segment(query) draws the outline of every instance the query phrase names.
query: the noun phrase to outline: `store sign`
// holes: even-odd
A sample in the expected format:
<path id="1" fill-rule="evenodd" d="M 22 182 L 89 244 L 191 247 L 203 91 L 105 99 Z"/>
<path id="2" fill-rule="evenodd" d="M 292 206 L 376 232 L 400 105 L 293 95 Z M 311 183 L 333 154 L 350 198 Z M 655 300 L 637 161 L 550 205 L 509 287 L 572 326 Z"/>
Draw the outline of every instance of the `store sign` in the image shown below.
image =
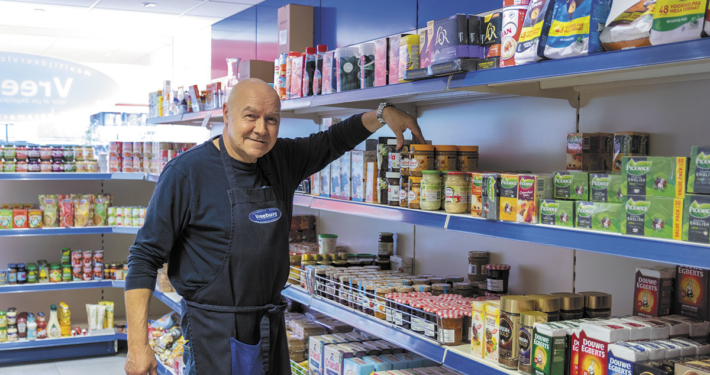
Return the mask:
<path id="1" fill-rule="evenodd" d="M 116 82 L 108 76 L 92 68 L 66 60 L 37 55 L 16 53 L 0 52 L 0 122 L 16 122 L 46 119 L 52 116 L 78 110 L 86 109 L 88 114 L 92 107 L 108 100 L 116 94 L 119 88 Z"/>

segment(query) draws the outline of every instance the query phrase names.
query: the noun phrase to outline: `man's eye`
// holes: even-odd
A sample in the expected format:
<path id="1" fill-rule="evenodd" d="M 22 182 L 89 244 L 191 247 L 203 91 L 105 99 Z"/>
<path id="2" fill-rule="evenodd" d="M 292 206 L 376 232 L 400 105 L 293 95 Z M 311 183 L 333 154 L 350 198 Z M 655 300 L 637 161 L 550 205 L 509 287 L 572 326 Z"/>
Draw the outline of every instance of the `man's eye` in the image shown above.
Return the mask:
<path id="1" fill-rule="evenodd" d="M 252 119 L 256 118 L 256 116 L 252 114 L 247 114 L 245 117 Z"/>

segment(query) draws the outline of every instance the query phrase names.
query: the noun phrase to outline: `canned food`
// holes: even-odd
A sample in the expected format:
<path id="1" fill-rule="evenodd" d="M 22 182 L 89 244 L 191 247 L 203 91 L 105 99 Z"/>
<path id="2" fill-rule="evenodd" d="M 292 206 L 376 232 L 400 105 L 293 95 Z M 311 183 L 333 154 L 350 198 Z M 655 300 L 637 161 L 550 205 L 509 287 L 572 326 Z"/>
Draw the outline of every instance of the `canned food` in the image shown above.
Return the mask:
<path id="1" fill-rule="evenodd" d="M 84 159 L 84 150 L 83 146 L 75 146 L 73 147 L 74 155 L 74 159 L 77 161 L 83 161 Z"/>
<path id="2" fill-rule="evenodd" d="M 132 228 L 133 227 L 141 227 L 140 221 L 141 219 L 137 217 L 135 217 L 131 219 Z"/>
<path id="3" fill-rule="evenodd" d="M 91 281 L 93 278 L 93 267 L 90 266 L 86 267 L 87 266 L 83 267 L 82 280 L 85 281 Z"/>
<path id="4" fill-rule="evenodd" d="M 93 146 L 84 146 L 83 151 L 85 161 L 86 160 L 96 159 L 95 158 L 95 154 Z"/>
<path id="5" fill-rule="evenodd" d="M 83 251 L 83 265 L 84 267 L 91 266 L 93 261 L 93 252 L 90 250 L 87 250 Z"/>
<path id="6" fill-rule="evenodd" d="M 117 220 L 116 216 L 114 216 L 110 215 L 109 217 L 108 215 L 107 225 L 110 226 L 116 226 L 117 224 Z"/>
<path id="7" fill-rule="evenodd" d="M 72 270 L 72 281 L 82 281 L 83 279 L 82 267 L 73 267 Z"/>
<path id="8" fill-rule="evenodd" d="M 133 148 L 133 153 L 142 153 L 144 152 L 143 147 L 143 142 L 133 142 L 132 146 Z"/>
<path id="9" fill-rule="evenodd" d="M 109 148 L 109 152 L 114 153 L 121 153 L 122 151 L 122 142 L 116 142 L 118 141 L 114 142 L 110 142 Z"/>
<path id="10" fill-rule="evenodd" d="M 132 225 L 132 221 L 130 217 L 127 216 L 123 218 L 123 223 L 122 225 L 126 227 L 131 227 Z"/>
<path id="11" fill-rule="evenodd" d="M 142 207 L 140 208 L 139 209 L 139 218 L 145 218 L 146 212 L 146 208 Z"/>
<path id="12" fill-rule="evenodd" d="M 73 280 L 72 268 L 73 268 L 71 264 L 62 264 L 62 281 L 65 282 L 69 282 Z"/>
<path id="13" fill-rule="evenodd" d="M 70 248 L 61 248 L 61 264 L 71 264 L 71 256 L 72 252 Z"/>
<path id="14" fill-rule="evenodd" d="M 94 250 L 93 257 L 94 265 L 103 265 L 104 263 L 104 251 L 102 250 L 96 250 L 95 252 Z"/>
<path id="15" fill-rule="evenodd" d="M 97 160 L 90 160 L 86 162 L 87 164 L 87 172 L 92 173 L 98 173 L 99 169 L 99 164 Z"/>
<path id="16" fill-rule="evenodd" d="M 82 258 L 83 258 L 81 250 L 75 250 L 71 251 L 71 264 L 75 267 L 82 267 L 83 261 L 82 263 Z"/>
<path id="17" fill-rule="evenodd" d="M 117 207 L 113 206 L 109 207 L 108 208 L 108 215 L 113 215 L 114 217 L 117 213 Z"/>
<path id="18" fill-rule="evenodd" d="M 138 207 L 132 207 L 131 210 L 131 216 L 132 218 L 136 218 L 140 217 L 140 208 Z"/>
<path id="19" fill-rule="evenodd" d="M 103 276 L 104 280 L 109 280 L 111 279 L 111 275 L 110 270 L 109 268 L 104 267 L 103 272 Z"/>
<path id="20" fill-rule="evenodd" d="M 96 280 L 102 280 L 104 275 L 103 269 L 104 269 L 103 265 L 95 265 L 93 271 L 94 271 L 93 275 L 93 279 Z"/>

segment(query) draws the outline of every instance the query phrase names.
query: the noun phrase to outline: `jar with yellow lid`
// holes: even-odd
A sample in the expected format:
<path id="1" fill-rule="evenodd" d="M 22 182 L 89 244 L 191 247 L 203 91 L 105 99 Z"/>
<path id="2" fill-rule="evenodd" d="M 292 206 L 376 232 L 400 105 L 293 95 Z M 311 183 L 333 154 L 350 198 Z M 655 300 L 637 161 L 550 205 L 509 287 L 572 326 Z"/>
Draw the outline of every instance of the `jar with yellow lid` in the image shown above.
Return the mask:
<path id="1" fill-rule="evenodd" d="M 411 144 L 410 149 L 409 170 L 410 176 L 414 176 L 421 177 L 424 170 L 431 170 L 436 168 L 434 166 L 435 162 L 435 147 L 431 145 L 415 144 Z"/>
<path id="2" fill-rule="evenodd" d="M 585 305 L 584 310 L 584 318 L 607 318 L 611 317 L 612 297 L 610 294 L 599 292 L 590 291 L 588 292 L 579 292 L 580 295 L 584 296 Z"/>
<path id="3" fill-rule="evenodd" d="M 436 170 L 424 170 L 421 178 L 420 191 L 420 205 L 421 209 L 429 211 L 435 211 L 441 208 L 441 189 L 442 184 L 439 172 Z"/>
<path id="4" fill-rule="evenodd" d="M 507 295 L 501 297 L 500 321 L 499 334 L 499 356 L 498 361 L 501 367 L 518 370 L 519 346 L 520 314 L 525 311 L 534 311 L 535 304 L 533 299 L 525 296 L 513 296 Z"/>
<path id="5" fill-rule="evenodd" d="M 533 295 L 527 295 L 527 297 L 533 298 L 535 302 L 535 310 L 541 312 L 545 313 L 547 317 L 547 321 L 551 322 L 560 320 L 560 312 L 561 300 L 559 296 L 555 296 L 548 294 L 535 294 Z"/>
<path id="6" fill-rule="evenodd" d="M 558 292 L 560 293 L 551 293 L 551 295 L 559 297 L 561 301 L 560 308 L 560 320 L 573 320 L 582 319 L 584 314 L 584 296 L 578 294 L 572 293 Z"/>
<path id="7" fill-rule="evenodd" d="M 475 172 L 478 168 L 478 146 L 458 146 L 458 155 L 457 153 L 458 161 L 457 166 L 459 171 L 466 172 Z"/>
<path id="8" fill-rule="evenodd" d="M 409 191 L 408 192 L 407 202 L 408 208 L 413 209 L 421 209 L 421 194 L 422 192 L 421 185 L 423 178 L 415 176 L 410 176 L 409 178 L 408 187 Z"/>
<path id="9" fill-rule="evenodd" d="M 465 213 L 468 208 L 468 193 L 467 188 L 468 184 L 463 172 L 448 172 L 445 187 L 446 194 L 445 207 L 446 212 L 456 214 Z"/>
<path id="10" fill-rule="evenodd" d="M 450 145 L 435 145 L 435 164 L 434 169 L 441 171 L 456 171 L 458 162 L 458 147 Z"/>

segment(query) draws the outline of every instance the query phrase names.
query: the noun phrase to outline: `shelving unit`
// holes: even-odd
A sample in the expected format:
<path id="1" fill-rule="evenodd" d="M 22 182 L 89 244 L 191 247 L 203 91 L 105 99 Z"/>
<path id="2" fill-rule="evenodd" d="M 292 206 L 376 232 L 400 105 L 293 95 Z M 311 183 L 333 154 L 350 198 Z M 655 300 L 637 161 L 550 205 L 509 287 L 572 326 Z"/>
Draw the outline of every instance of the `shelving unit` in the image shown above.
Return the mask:
<path id="1" fill-rule="evenodd" d="M 0 230 L 0 237 L 11 237 L 34 236 L 52 236 L 75 235 L 102 234 L 118 233 L 119 234 L 137 234 L 139 227 L 120 227 L 101 226 L 97 227 L 81 227 L 59 228 L 41 228 L 31 229 L 27 228 L 13 229 L 6 229 Z"/>
<path id="2" fill-rule="evenodd" d="M 175 312 L 182 315 L 182 305 L 181 307 L 182 297 L 174 292 L 165 293 L 155 290 L 153 294 L 157 298 Z"/>
<path id="3" fill-rule="evenodd" d="M 0 365 L 11 363 L 20 363 L 41 360 L 49 360 L 63 358 L 79 357 L 112 354 L 116 353 L 116 346 L 117 334 L 109 334 L 107 335 L 81 336 L 52 339 L 48 339 L 29 341 L 21 341 L 0 343 Z"/>
<path id="4" fill-rule="evenodd" d="M 0 181 L 11 180 L 30 180 L 65 181 L 100 180 L 143 180 L 146 176 L 142 173 L 15 173 L 9 172 L 7 173 L 0 173 Z"/>
<path id="5" fill-rule="evenodd" d="M 0 294 L 12 293 L 35 292 L 49 291 L 66 290 L 86 289 L 105 288 L 114 287 L 114 281 L 110 280 L 99 280 L 95 281 L 76 281 L 68 282 L 46 283 L 21 284 L 19 285 L 6 285 L 0 286 Z"/>

